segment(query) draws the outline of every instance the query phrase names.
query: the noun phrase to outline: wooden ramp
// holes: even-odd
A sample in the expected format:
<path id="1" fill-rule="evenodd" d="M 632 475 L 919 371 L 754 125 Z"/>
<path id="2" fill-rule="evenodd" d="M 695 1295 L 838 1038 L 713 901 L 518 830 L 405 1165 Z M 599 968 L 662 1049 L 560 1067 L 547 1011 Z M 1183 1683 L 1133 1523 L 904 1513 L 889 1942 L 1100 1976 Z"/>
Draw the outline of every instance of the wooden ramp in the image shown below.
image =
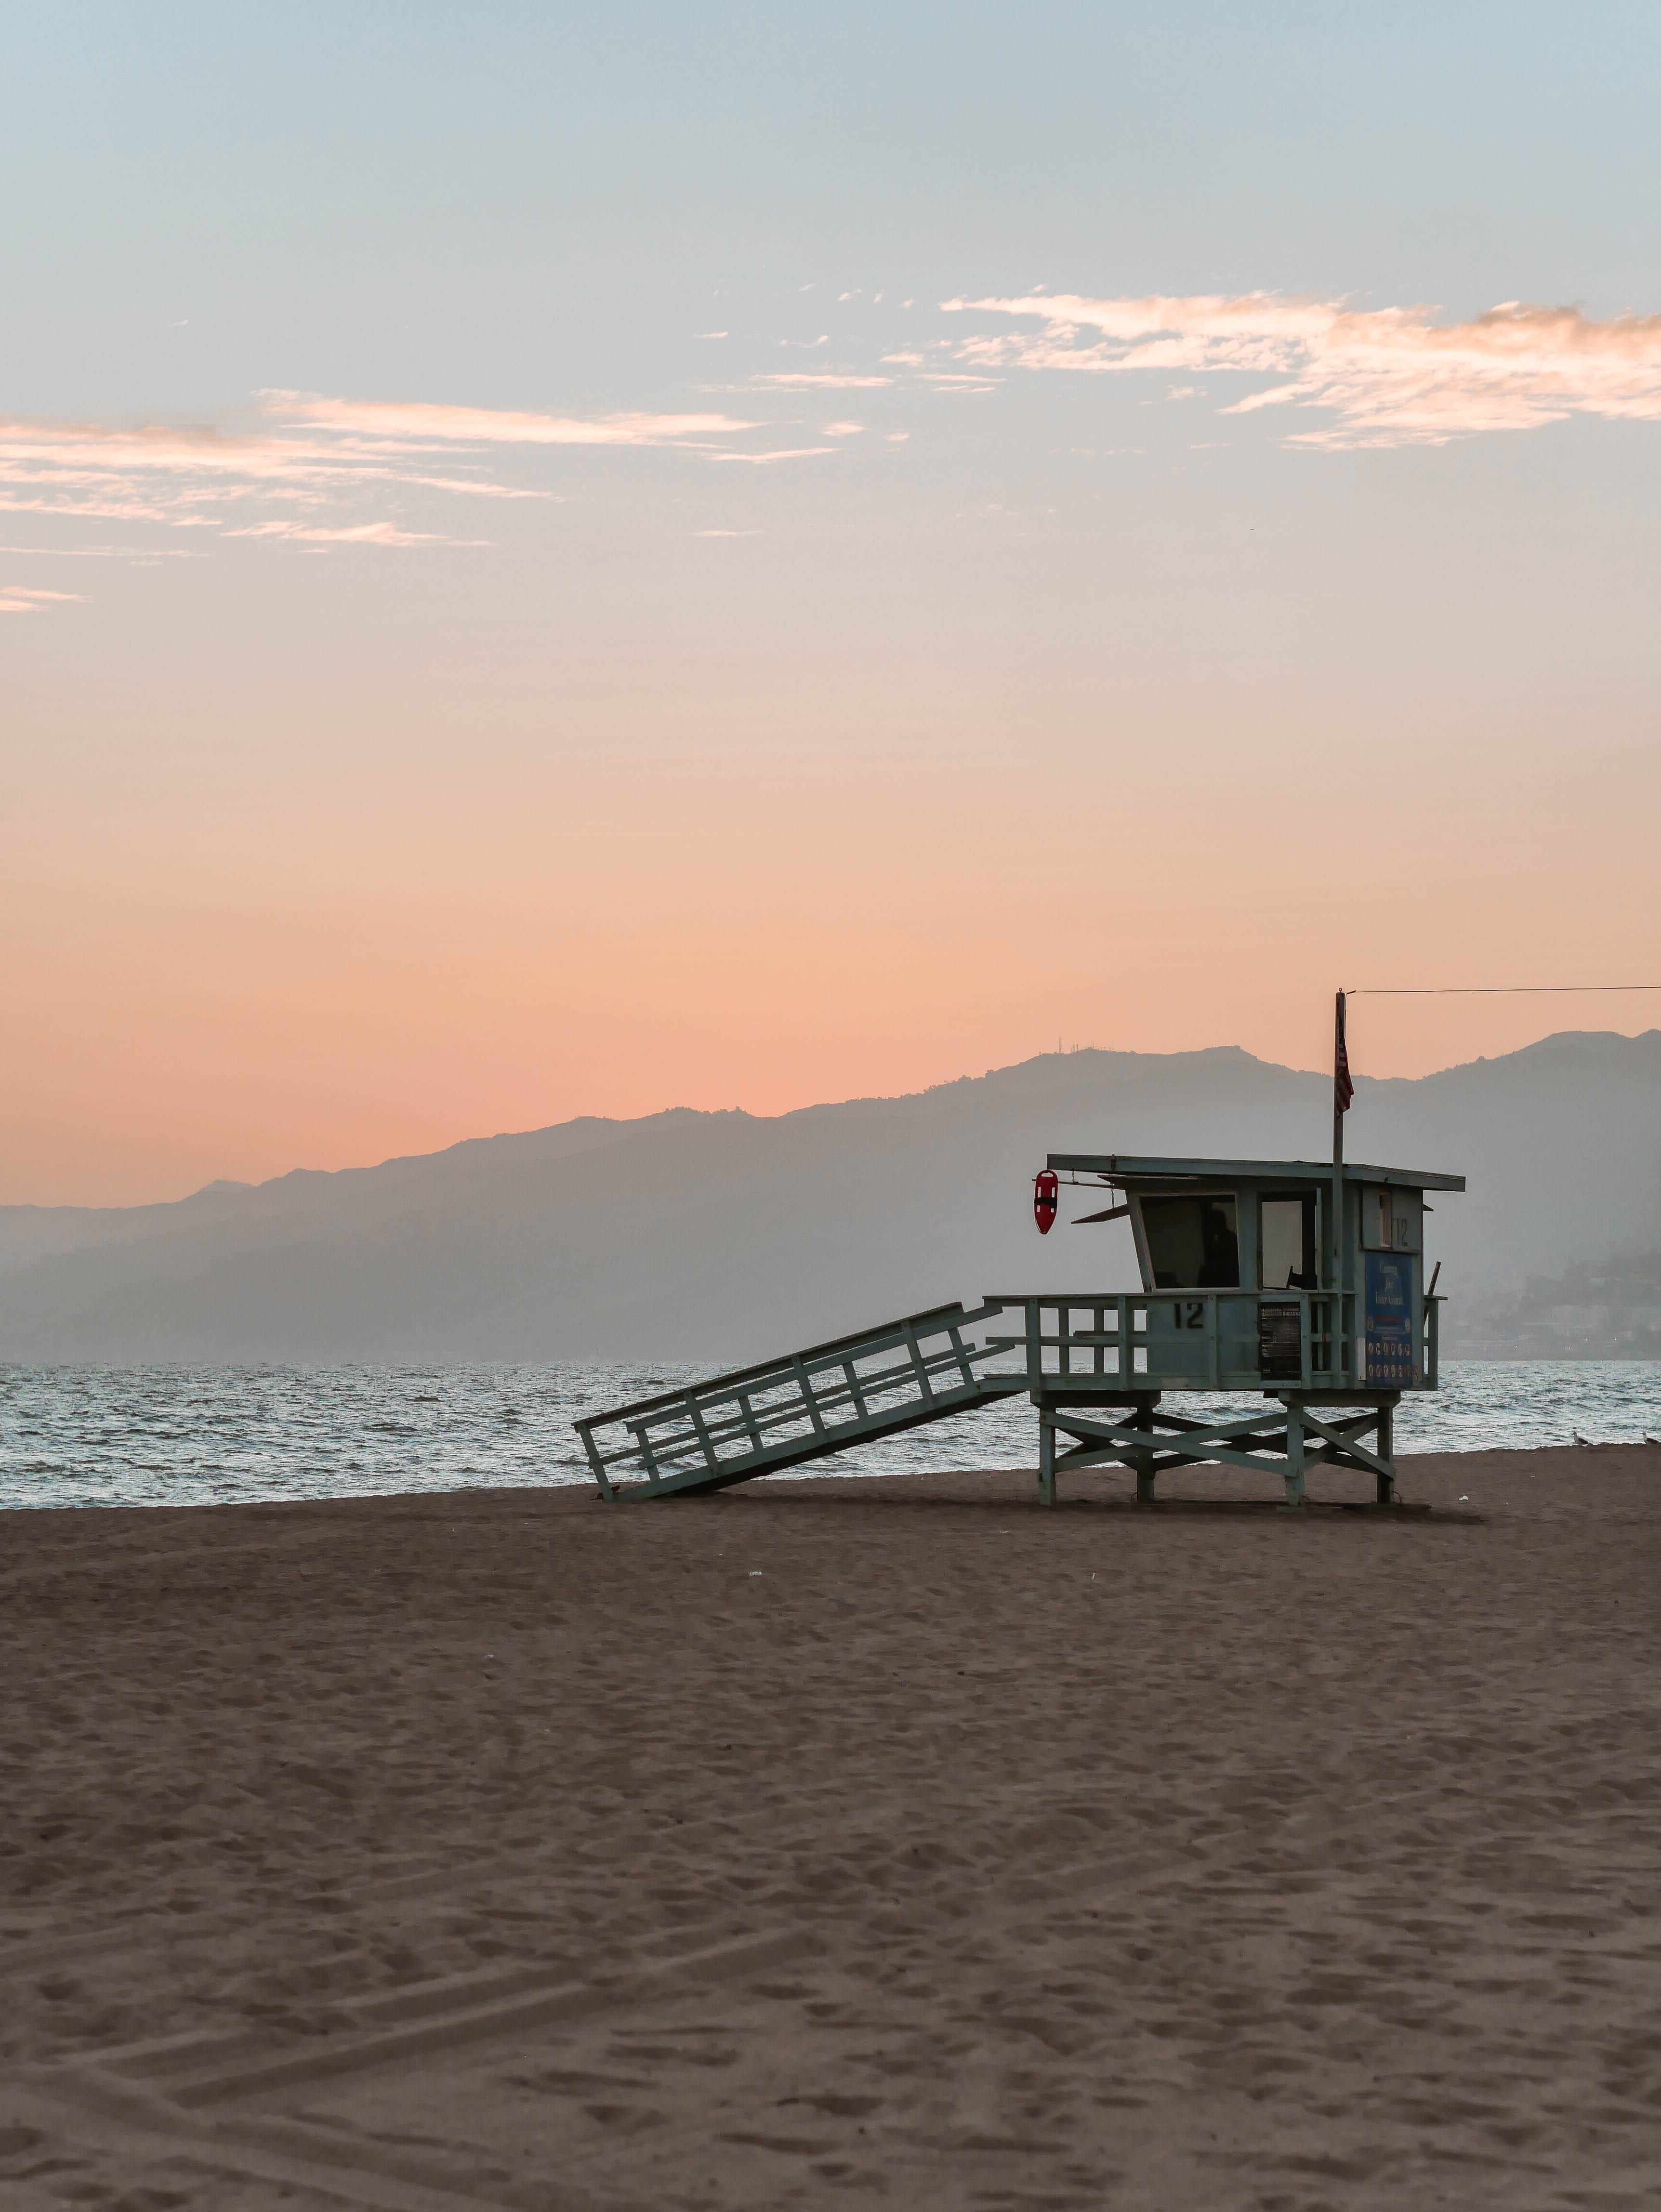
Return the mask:
<path id="1" fill-rule="evenodd" d="M 581 1420 L 575 1424 L 602 1494 L 607 1498 L 707 1492 L 1026 1392 L 1030 1387 L 1025 1358 L 1010 1364 L 1008 1343 L 977 1343 L 965 1334 L 1003 1310 L 994 1303 L 970 1310 L 956 1302 Z"/>
<path id="2" fill-rule="evenodd" d="M 1159 1475 L 1195 1464 L 1224 1464 L 1283 1479 L 1288 1504 L 1303 1504 L 1306 1473 L 1325 1467 L 1373 1474 L 1379 1504 L 1394 1500 L 1393 1417 L 1400 1388 L 1329 1383 L 1336 1326 L 1348 1351 L 1354 1324 L 1332 1315 L 1350 1298 L 1231 1289 L 1169 1295 L 1141 1292 L 1019 1293 L 989 1297 L 970 1310 L 958 1301 L 576 1421 L 590 1466 L 605 1498 L 709 1492 L 1015 1395 L 1028 1395 L 1038 1414 L 1038 1490 L 1043 1502 L 1055 1503 L 1058 1474 L 1116 1462 L 1135 1472 L 1139 1501 L 1151 1503 Z M 1165 1394 L 1250 1394 L 1258 1407 L 1193 1418 L 1165 1407 Z M 1433 1375 L 1433 1333 L 1425 1356 Z"/>

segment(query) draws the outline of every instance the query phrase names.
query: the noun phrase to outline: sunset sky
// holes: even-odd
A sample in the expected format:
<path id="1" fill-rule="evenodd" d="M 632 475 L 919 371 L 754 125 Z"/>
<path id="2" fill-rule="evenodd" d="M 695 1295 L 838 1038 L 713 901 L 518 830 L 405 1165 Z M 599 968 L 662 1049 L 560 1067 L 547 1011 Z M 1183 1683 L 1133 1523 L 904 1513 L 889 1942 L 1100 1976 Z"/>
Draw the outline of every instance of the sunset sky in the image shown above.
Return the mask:
<path id="1" fill-rule="evenodd" d="M 340 1167 L 569 1117 L 897 1093 L 1072 1043 L 1161 1051 L 1229 1042 L 1302 1066 L 1326 1064 L 1334 987 L 1661 981 L 1661 14 L 1652 6 L 438 6 L 53 7 L 16 15 L 0 90 L 0 761 L 5 796 L 0 1200 L 125 1204 L 301 1166 Z M 1357 1070 L 1410 1075 L 1563 1029 L 1661 1024 L 1655 997 L 1364 1000 L 1351 1028 Z"/>

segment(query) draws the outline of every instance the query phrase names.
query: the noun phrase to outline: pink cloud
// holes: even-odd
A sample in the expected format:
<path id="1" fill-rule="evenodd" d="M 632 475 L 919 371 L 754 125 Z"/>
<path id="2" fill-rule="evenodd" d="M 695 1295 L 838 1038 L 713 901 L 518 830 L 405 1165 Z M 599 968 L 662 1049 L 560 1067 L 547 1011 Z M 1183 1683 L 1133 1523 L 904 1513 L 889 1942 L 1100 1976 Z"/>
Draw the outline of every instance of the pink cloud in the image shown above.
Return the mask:
<path id="1" fill-rule="evenodd" d="M 834 447 L 819 447 L 755 453 L 735 452 L 721 453 L 711 457 L 720 462 L 761 465 L 797 459 L 817 457 L 837 451 Z"/>
<path id="2" fill-rule="evenodd" d="M 228 532 L 228 536 L 247 538 L 276 538 L 319 544 L 360 544 L 400 547 L 422 544 L 483 546 L 490 541 L 453 538 L 439 533 L 405 531 L 386 520 L 334 527 L 282 520 L 273 520 Z"/>
<path id="3" fill-rule="evenodd" d="M 945 311 L 1037 321 L 1037 333 L 1002 331 L 960 342 L 958 358 L 986 369 L 1007 366 L 1094 374 L 1140 370 L 1227 372 L 1279 377 L 1280 383 L 1244 397 L 1223 412 L 1246 413 L 1275 404 L 1332 410 L 1335 422 L 1294 434 L 1295 442 L 1335 447 L 1442 442 L 1483 431 L 1532 428 L 1575 414 L 1661 421 L 1661 316 L 1591 320 L 1576 309 L 1506 302 L 1464 323 L 1437 324 L 1426 307 L 1360 311 L 1340 302 L 1253 295 L 1092 300 L 1072 295 L 945 301 Z"/>
<path id="4" fill-rule="evenodd" d="M 618 414 L 593 418 L 570 418 L 522 411 L 410 402 L 355 402 L 290 392 L 270 392 L 259 395 L 270 413 L 279 419 L 381 441 L 391 440 L 450 446 L 484 443 L 590 446 L 661 446 L 723 436 L 757 427 L 754 423 L 721 415 Z"/>
<path id="5" fill-rule="evenodd" d="M 781 374 L 759 374 L 750 380 L 756 386 L 794 389 L 861 389 L 885 387 L 892 385 L 893 380 L 885 376 L 829 373 Z"/>
<path id="6" fill-rule="evenodd" d="M 36 613 L 52 603 L 79 603 L 82 594 L 43 588 L 0 584 L 0 613 Z"/>
<path id="7" fill-rule="evenodd" d="M 356 401 L 287 392 L 258 395 L 263 419 L 257 428 L 232 431 L 212 426 L 117 426 L 84 422 L 0 421 L 0 508 L 15 513 L 147 523 L 315 544 L 360 544 L 407 547 L 478 543 L 411 526 L 384 513 L 389 494 L 421 492 L 502 501 L 557 498 L 543 485 L 502 480 L 512 451 L 559 447 L 671 448 L 709 459 L 739 458 L 727 441 L 764 426 L 726 413 L 617 413 L 589 418 L 416 402 Z"/>
<path id="8" fill-rule="evenodd" d="M 180 549 L 105 544 L 95 544 L 69 548 L 30 547 L 20 544 L 0 544 L 0 555 L 26 556 L 31 558 L 80 559 L 109 559 L 147 564 L 163 559 L 193 559 L 204 557 L 201 554 Z"/>

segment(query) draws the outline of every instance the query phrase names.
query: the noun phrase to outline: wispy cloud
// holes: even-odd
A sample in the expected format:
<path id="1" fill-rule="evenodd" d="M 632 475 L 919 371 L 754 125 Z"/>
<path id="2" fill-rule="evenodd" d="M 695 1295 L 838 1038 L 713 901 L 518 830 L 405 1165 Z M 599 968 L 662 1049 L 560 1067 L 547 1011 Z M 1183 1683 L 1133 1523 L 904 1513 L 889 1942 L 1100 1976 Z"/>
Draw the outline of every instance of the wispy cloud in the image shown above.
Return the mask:
<path id="1" fill-rule="evenodd" d="M 0 613 L 31 613 L 41 611 L 52 603 L 79 603 L 82 594 L 43 588 L 0 584 Z"/>
<path id="2" fill-rule="evenodd" d="M 360 401 L 285 392 L 259 393 L 253 427 L 148 425 L 133 427 L 63 421 L 0 421 L 0 511 L 149 524 L 326 545 L 476 545 L 487 541 L 410 523 L 402 510 L 410 496 L 423 493 L 499 501 L 557 498 L 545 485 L 503 479 L 510 453 L 551 447 L 672 448 L 708 458 L 731 458 L 732 440 L 765 426 L 727 413 L 614 413 L 589 418 L 417 402 Z"/>
<path id="3" fill-rule="evenodd" d="M 198 552 L 189 549 L 105 544 L 93 544 L 66 548 L 0 544 L 0 556 L 25 556 L 32 559 L 110 559 L 146 566 L 164 559 L 187 560 L 204 557 Z"/>
<path id="4" fill-rule="evenodd" d="M 1000 331 L 960 342 L 957 357 L 984 370 L 1010 366 L 1090 374 L 1136 371 L 1231 373 L 1277 380 L 1222 410 L 1238 415 L 1275 405 L 1327 410 L 1335 421 L 1293 433 L 1294 442 L 1331 447 L 1439 444 L 1481 432 L 1533 428 L 1574 415 L 1661 421 L 1661 316 L 1591 319 L 1576 309 L 1506 302 L 1466 322 L 1439 323 L 1427 307 L 1362 311 L 1337 301 L 1257 295 L 1092 300 L 1074 295 L 946 301 L 945 311 L 1037 322 L 1037 332 Z"/>
<path id="5" fill-rule="evenodd" d="M 269 412 L 283 421 L 350 434 L 386 447 L 406 444 L 453 447 L 482 444 L 583 446 L 682 446 L 754 428 L 755 424 L 723 415 L 618 414 L 587 418 L 424 403 L 348 401 L 285 392 L 267 392 L 258 395 Z"/>
<path id="6" fill-rule="evenodd" d="M 731 452 L 716 454 L 712 458 L 720 462 L 760 465 L 806 458 L 812 458 L 835 452 L 837 448 L 828 447 L 817 447 L 755 453 L 743 452 Z"/>
<path id="7" fill-rule="evenodd" d="M 892 384 L 893 379 L 884 375 L 834 373 L 805 373 L 759 374 L 749 380 L 753 386 L 762 388 L 800 389 L 831 388 L 864 389 L 886 387 Z"/>
<path id="8" fill-rule="evenodd" d="M 459 539 L 435 533 L 405 531 L 386 520 L 334 527 L 277 520 L 241 527 L 228 532 L 231 537 L 275 538 L 317 544 L 368 544 L 396 547 L 436 544 L 478 546 L 486 545 L 490 541 Z"/>

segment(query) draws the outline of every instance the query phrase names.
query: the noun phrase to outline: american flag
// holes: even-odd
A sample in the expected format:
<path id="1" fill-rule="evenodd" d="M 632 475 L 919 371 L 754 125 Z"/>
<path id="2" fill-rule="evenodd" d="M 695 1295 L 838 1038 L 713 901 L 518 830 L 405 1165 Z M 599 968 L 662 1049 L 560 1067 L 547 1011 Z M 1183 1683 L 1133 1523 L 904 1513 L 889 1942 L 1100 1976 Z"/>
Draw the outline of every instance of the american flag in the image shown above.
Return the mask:
<path id="1" fill-rule="evenodd" d="M 1354 1089 L 1348 1057 L 1346 1028 L 1346 999 L 1344 992 L 1341 990 L 1336 994 L 1335 1041 L 1335 1106 L 1336 1113 L 1342 1115 L 1348 1110 L 1353 1101 Z"/>

